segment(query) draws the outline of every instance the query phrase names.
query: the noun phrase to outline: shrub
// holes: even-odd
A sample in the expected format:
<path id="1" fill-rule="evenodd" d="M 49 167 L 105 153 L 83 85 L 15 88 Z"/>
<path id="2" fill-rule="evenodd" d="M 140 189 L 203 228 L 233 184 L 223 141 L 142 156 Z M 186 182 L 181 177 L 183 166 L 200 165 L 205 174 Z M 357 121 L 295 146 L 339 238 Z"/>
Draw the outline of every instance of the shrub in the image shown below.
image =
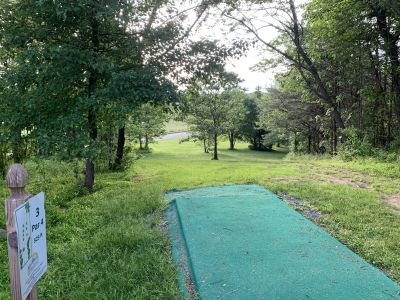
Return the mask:
<path id="1" fill-rule="evenodd" d="M 363 134 L 360 130 L 354 129 L 349 128 L 342 131 L 346 138 L 346 142 L 339 146 L 339 150 L 338 152 L 340 157 L 345 160 L 351 160 L 356 157 L 362 157 L 373 156 L 374 153 L 372 145 L 366 138 L 364 138 Z"/>

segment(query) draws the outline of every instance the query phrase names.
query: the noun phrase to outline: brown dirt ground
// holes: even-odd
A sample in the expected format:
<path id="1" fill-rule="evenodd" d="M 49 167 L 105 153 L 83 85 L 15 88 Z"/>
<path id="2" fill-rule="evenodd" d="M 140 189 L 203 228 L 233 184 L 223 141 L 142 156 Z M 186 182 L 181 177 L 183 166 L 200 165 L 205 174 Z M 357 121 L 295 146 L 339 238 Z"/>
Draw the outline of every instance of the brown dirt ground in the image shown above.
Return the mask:
<path id="1" fill-rule="evenodd" d="M 189 259 L 186 256 L 181 259 L 182 261 L 180 265 L 184 273 L 185 281 L 186 288 L 189 294 L 190 298 L 190 299 L 195 300 L 199 299 L 198 298 L 196 291 L 194 282 L 192 277 L 190 273 L 188 264 L 182 262 L 185 262 Z M 160 216 L 161 221 L 159 225 L 160 228 L 165 235 L 167 238 L 168 236 L 168 231 L 167 226 L 168 228 L 168 222 L 167 220 L 164 212 L 162 212 Z M 172 251 L 171 248 L 170 251 Z"/>
<path id="2" fill-rule="evenodd" d="M 398 194 L 389 195 L 391 196 L 386 196 L 385 199 L 386 201 L 394 206 L 399 210 L 400 210 L 400 193 L 396 193 Z"/>
<path id="3" fill-rule="evenodd" d="M 132 176 L 131 180 L 136 183 L 143 181 L 144 177 L 143 179 L 143 176 L 137 175 L 136 176 Z"/>
<path id="4" fill-rule="evenodd" d="M 346 185 L 357 188 L 366 189 L 373 189 L 373 186 L 365 182 L 364 182 L 350 178 L 337 177 L 332 175 L 323 175 L 315 180 L 328 181 L 332 183 Z M 400 212 L 400 192 L 395 194 L 390 195 L 386 195 L 381 191 L 377 190 L 382 196 L 383 200 L 390 204 L 394 206 L 396 210 Z M 345 175 L 367 178 L 371 175 L 358 173 L 344 169 L 340 169 L 341 173 L 342 171 Z"/>
<path id="5" fill-rule="evenodd" d="M 327 176 L 327 178 L 331 183 L 346 185 L 358 188 L 367 189 L 372 189 L 372 186 L 369 184 L 364 182 L 358 181 L 348 178 L 341 178 L 330 175 L 331 176 Z"/>
<path id="6" fill-rule="evenodd" d="M 291 177 L 280 177 L 276 178 L 272 178 L 272 180 L 279 181 L 281 181 L 296 182 L 301 180 L 299 178 Z"/>

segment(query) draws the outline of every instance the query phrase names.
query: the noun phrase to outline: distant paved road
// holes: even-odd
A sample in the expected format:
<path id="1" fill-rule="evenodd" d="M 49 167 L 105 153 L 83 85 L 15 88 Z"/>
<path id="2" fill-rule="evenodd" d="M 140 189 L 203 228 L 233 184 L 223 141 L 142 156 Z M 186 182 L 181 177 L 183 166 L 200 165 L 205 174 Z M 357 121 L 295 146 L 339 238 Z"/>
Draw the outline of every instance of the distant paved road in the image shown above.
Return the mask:
<path id="1" fill-rule="evenodd" d="M 183 138 L 188 137 L 192 134 L 189 132 L 178 132 L 180 133 L 175 133 L 167 134 L 163 136 L 157 138 L 156 140 L 167 140 L 175 138 Z"/>

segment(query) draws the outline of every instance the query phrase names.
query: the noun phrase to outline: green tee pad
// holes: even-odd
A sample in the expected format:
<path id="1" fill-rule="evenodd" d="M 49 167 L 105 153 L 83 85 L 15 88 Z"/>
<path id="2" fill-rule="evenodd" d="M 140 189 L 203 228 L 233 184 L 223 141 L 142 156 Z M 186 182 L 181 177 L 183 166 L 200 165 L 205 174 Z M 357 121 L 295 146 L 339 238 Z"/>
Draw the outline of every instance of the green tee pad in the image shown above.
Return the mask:
<path id="1" fill-rule="evenodd" d="M 223 299 L 350 299 L 400 299 L 400 288 L 397 284 L 313 223 L 291 208 L 276 195 L 258 185 L 235 185 L 231 186 L 210 187 L 184 191 L 174 191 L 167 193 L 166 197 L 172 202 L 167 212 L 168 228 L 172 243 L 174 260 L 179 266 L 180 287 L 184 296 L 188 296 L 188 283 L 192 281 L 199 297 L 206 300 Z"/>

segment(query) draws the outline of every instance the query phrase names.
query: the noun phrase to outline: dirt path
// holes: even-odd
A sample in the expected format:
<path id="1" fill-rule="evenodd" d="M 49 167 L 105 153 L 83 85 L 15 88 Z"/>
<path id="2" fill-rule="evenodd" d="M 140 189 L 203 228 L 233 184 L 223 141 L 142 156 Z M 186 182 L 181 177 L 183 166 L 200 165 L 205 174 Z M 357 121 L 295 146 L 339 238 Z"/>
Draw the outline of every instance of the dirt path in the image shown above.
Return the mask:
<path id="1" fill-rule="evenodd" d="M 305 180 L 306 181 L 310 180 L 316 182 L 326 183 L 330 183 L 349 186 L 355 188 L 371 190 L 377 191 L 380 195 L 382 200 L 392 205 L 396 211 L 400 211 L 400 192 L 396 193 L 392 193 L 386 192 L 379 187 L 381 183 L 386 179 L 384 178 L 379 178 L 373 175 L 368 174 L 354 171 L 348 169 L 331 167 L 329 168 L 321 167 L 317 167 L 313 166 L 313 173 L 310 178 L 307 179 L 294 177 L 285 177 L 273 178 L 273 180 L 282 180 L 294 182 Z"/>

